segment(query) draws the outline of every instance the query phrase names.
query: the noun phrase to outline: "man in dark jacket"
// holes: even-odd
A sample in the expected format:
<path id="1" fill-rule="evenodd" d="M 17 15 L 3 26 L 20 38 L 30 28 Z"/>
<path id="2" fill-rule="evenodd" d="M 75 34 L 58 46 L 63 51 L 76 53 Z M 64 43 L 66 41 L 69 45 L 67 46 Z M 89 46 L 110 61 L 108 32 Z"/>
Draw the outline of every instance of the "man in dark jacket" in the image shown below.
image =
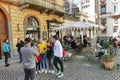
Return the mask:
<path id="1" fill-rule="evenodd" d="M 24 43 L 19 37 L 18 42 L 16 45 L 16 46 L 18 49 L 19 56 L 20 60 L 20 64 L 22 61 L 22 55 L 20 50 L 24 45 Z"/>
<path id="2" fill-rule="evenodd" d="M 83 47 L 87 47 L 88 42 L 87 41 L 85 34 L 83 37 Z"/>

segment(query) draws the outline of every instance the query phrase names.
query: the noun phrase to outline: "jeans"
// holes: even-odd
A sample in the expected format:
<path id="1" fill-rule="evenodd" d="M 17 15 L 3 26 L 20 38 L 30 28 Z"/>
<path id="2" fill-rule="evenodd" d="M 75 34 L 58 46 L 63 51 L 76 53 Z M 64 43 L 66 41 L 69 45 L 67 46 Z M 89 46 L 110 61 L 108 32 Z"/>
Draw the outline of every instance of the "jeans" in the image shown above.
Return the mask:
<path id="1" fill-rule="evenodd" d="M 101 57 L 106 53 L 102 52 L 98 52 L 98 55 L 95 57 L 99 57 L 99 61 L 101 58 Z"/>
<path id="2" fill-rule="evenodd" d="M 41 61 L 42 69 L 47 69 L 47 63 L 46 58 L 47 60 L 46 55 L 47 54 L 40 54 L 40 56 L 42 60 Z"/>
<path id="3" fill-rule="evenodd" d="M 36 71 L 39 70 L 40 70 L 40 61 L 36 62 Z"/>
<path id="4" fill-rule="evenodd" d="M 53 63 L 55 67 L 57 70 L 58 71 L 59 71 L 63 72 L 64 68 L 63 67 L 63 62 L 60 58 L 56 57 L 54 57 L 54 62 Z M 58 62 L 59 64 L 61 68 L 58 67 Z M 61 70 L 60 71 L 60 69 L 61 69 Z"/>
<path id="5" fill-rule="evenodd" d="M 48 58 L 48 63 L 50 71 L 51 70 L 53 70 L 53 58 Z"/>
<path id="6" fill-rule="evenodd" d="M 18 51 L 20 60 L 20 64 L 22 61 L 22 55 L 20 51 Z"/>
<path id="7" fill-rule="evenodd" d="M 114 52 L 116 56 L 117 53 L 117 48 L 114 47 Z"/>
<path id="8" fill-rule="evenodd" d="M 8 63 L 9 53 L 8 52 L 4 52 L 5 60 L 5 65 L 9 64 Z"/>
<path id="9" fill-rule="evenodd" d="M 32 80 L 36 80 L 35 77 L 35 68 L 31 69 L 24 69 L 25 75 L 25 76 L 24 80 L 30 80 L 28 79 Z"/>

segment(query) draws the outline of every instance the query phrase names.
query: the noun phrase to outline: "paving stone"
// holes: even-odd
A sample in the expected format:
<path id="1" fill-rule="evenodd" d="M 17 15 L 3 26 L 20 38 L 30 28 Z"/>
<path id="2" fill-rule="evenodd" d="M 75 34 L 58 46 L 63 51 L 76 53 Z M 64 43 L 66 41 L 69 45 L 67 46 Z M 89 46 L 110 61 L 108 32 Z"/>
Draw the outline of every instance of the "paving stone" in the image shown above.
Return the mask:
<path id="1" fill-rule="evenodd" d="M 102 68 L 100 64 L 92 64 L 84 59 L 82 56 L 75 55 L 72 61 L 64 62 L 65 66 L 64 65 L 65 69 L 65 73 L 64 71 L 65 74 L 64 77 L 59 79 L 60 78 L 58 78 L 52 74 L 47 74 L 43 73 L 39 74 L 36 75 L 37 79 L 38 80 L 120 80 L 120 69 L 109 71 Z M 11 64 L 10 67 L 4 67 L 3 59 L 2 61 L 0 61 L 1 64 L 0 65 L 0 80 L 24 80 L 24 72 L 22 66 L 22 64 L 18 63 L 18 59 L 16 58 L 12 59 L 10 59 Z M 119 62 L 120 60 L 116 60 Z M 119 57 L 118 59 L 120 59 Z"/>

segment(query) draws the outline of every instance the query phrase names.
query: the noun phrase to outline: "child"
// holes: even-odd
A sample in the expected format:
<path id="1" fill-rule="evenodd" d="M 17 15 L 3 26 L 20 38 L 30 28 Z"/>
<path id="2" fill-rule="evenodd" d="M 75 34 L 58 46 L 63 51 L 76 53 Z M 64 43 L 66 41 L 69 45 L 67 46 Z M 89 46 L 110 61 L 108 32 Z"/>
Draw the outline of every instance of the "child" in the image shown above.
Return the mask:
<path id="1" fill-rule="evenodd" d="M 35 57 L 36 61 L 36 74 L 39 73 L 41 73 L 40 69 L 40 65 L 41 57 L 39 56 L 37 56 Z"/>
<path id="2" fill-rule="evenodd" d="M 49 67 L 49 71 L 47 72 L 51 73 L 54 73 L 53 66 L 53 51 L 52 42 L 47 41 L 47 58 Z"/>

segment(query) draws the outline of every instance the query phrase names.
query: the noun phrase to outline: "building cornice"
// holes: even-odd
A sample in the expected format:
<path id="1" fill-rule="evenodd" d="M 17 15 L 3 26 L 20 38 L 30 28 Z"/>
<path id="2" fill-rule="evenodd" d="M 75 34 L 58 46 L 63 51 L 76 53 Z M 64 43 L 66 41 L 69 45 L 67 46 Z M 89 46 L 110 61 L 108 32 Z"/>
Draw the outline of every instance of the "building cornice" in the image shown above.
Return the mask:
<path id="1" fill-rule="evenodd" d="M 74 17 L 68 14 L 65 14 L 64 19 L 66 20 L 79 21 L 79 17 Z"/>
<path id="2" fill-rule="evenodd" d="M 8 0 L 0 0 L 0 2 L 2 2 L 10 4 L 15 6 L 19 6 L 20 4 L 19 0 L 18 1 Z"/>

